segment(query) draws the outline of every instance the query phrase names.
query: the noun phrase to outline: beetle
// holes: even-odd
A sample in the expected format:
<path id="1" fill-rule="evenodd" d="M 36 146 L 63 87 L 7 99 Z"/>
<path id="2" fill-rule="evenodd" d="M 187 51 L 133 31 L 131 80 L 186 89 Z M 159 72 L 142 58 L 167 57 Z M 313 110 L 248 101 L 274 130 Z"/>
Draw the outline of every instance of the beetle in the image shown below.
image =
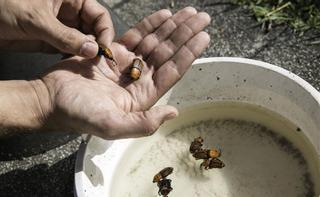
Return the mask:
<path id="1" fill-rule="evenodd" d="M 173 168 L 171 167 L 167 167 L 163 169 L 155 175 L 153 179 L 153 183 L 158 182 L 162 179 L 163 179 L 165 178 L 173 172 Z"/>
<path id="2" fill-rule="evenodd" d="M 171 167 L 166 167 L 156 174 L 153 179 L 153 183 L 155 183 L 156 182 L 159 189 L 158 194 L 164 196 L 162 197 L 167 197 L 168 195 L 173 189 L 171 186 L 171 180 L 166 178 L 169 175 L 173 172 L 173 168 Z"/>
<path id="3" fill-rule="evenodd" d="M 200 136 L 196 138 L 192 141 L 189 149 L 190 153 L 192 153 L 192 154 L 198 151 L 202 150 L 203 142 L 204 141 L 202 137 Z"/>
<path id="4" fill-rule="evenodd" d="M 107 48 L 105 48 L 99 47 L 97 56 L 102 56 L 102 55 L 106 57 L 108 59 L 112 61 L 114 65 L 117 65 L 117 62 L 115 60 L 112 52 L 111 49 Z"/>
<path id="5" fill-rule="evenodd" d="M 130 75 L 132 79 L 137 80 L 139 79 L 142 73 L 142 70 L 144 65 L 141 59 L 137 58 L 136 57 L 133 61 L 132 67 L 131 67 L 130 71 Z"/>
<path id="6" fill-rule="evenodd" d="M 211 159 L 207 159 L 203 161 L 200 165 L 200 168 L 201 170 L 203 166 L 205 170 L 206 170 L 214 168 L 221 168 L 225 167 L 225 165 L 220 159 L 216 158 L 209 158 Z"/>
<path id="7" fill-rule="evenodd" d="M 157 185 L 159 188 L 158 194 L 164 196 L 162 197 L 167 197 L 168 195 L 173 189 L 171 186 L 171 180 L 169 179 L 165 179 L 167 178 L 163 179 L 157 183 Z"/>
<path id="8" fill-rule="evenodd" d="M 203 149 L 199 151 L 198 151 L 193 154 L 193 156 L 196 160 L 203 159 L 216 158 L 221 156 L 221 151 L 220 151 L 216 149 Z"/>

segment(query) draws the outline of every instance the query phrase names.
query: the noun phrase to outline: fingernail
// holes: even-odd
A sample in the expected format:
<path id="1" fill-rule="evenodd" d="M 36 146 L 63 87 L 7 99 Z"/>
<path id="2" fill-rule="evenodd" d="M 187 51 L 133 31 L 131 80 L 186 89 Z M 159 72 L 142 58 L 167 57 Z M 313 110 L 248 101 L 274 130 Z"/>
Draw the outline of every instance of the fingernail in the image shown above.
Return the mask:
<path id="1" fill-rule="evenodd" d="M 97 54 L 98 48 L 97 44 L 89 41 L 88 41 L 86 42 L 82 45 L 82 46 L 80 50 L 80 55 L 87 57 L 91 57 L 92 58 L 96 56 Z"/>

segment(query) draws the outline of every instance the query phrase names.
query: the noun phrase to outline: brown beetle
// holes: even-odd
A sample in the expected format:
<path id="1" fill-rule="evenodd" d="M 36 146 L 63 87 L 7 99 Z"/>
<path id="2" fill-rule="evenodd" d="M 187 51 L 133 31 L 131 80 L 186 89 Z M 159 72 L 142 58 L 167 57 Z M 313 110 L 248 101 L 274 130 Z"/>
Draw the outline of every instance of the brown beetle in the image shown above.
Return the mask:
<path id="1" fill-rule="evenodd" d="M 163 169 L 154 176 L 153 181 L 154 183 L 157 182 L 157 185 L 159 189 L 158 194 L 164 196 L 162 197 L 167 197 L 168 195 L 173 189 L 171 186 L 171 180 L 166 178 L 169 175 L 173 172 L 173 168 L 171 167 L 167 167 Z"/>
<path id="2" fill-rule="evenodd" d="M 158 182 L 162 179 L 163 179 L 165 178 L 173 172 L 173 168 L 171 167 L 167 167 L 163 169 L 161 171 L 155 175 L 153 179 L 153 183 Z"/>
<path id="3" fill-rule="evenodd" d="M 173 189 L 171 186 L 171 180 L 169 179 L 164 179 L 160 181 L 157 184 L 157 185 L 159 188 L 158 194 L 164 196 L 162 197 L 167 197 L 168 195 Z"/>
<path id="4" fill-rule="evenodd" d="M 225 165 L 220 159 L 216 158 L 211 158 L 213 159 L 207 159 L 202 162 L 200 166 L 200 168 L 201 170 L 203 166 L 205 170 L 206 170 L 214 168 L 221 168 L 225 167 Z"/>
<path id="5" fill-rule="evenodd" d="M 137 58 L 136 57 L 133 61 L 133 64 L 130 71 L 130 75 L 132 79 L 137 80 L 140 78 L 142 71 L 144 65 L 141 59 Z"/>
<path id="6" fill-rule="evenodd" d="M 201 149 L 203 150 L 198 151 L 193 154 L 193 156 L 196 160 L 203 159 L 215 158 L 220 157 L 221 153 L 222 152 L 216 149 Z"/>
<path id="7" fill-rule="evenodd" d="M 221 150 L 213 149 L 204 149 L 202 148 L 203 144 L 203 140 L 204 141 L 202 137 L 198 137 L 194 139 L 194 140 L 191 144 L 189 150 L 193 157 L 197 160 L 203 159 L 203 161 L 200 165 L 200 169 L 202 169 L 204 167 L 206 170 L 214 168 L 222 168 L 226 165 L 219 159 L 217 158 L 221 156 Z"/>
<path id="8" fill-rule="evenodd" d="M 200 136 L 196 138 L 195 138 L 193 142 L 191 144 L 189 150 L 191 154 L 192 152 L 192 154 L 198 151 L 202 150 L 203 142 L 204 141 L 202 137 Z"/>
<path id="9" fill-rule="evenodd" d="M 98 54 L 96 55 L 101 56 L 102 56 L 102 55 L 106 57 L 108 59 L 112 61 L 114 65 L 117 65 L 117 63 L 114 58 L 112 52 L 109 48 L 105 48 L 99 47 Z"/>

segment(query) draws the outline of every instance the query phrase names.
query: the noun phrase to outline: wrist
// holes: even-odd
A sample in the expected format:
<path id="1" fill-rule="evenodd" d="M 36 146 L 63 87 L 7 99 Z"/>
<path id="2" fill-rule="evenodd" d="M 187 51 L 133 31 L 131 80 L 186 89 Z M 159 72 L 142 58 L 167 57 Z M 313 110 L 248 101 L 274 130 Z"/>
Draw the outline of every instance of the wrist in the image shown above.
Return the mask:
<path id="1" fill-rule="evenodd" d="M 32 88 L 33 89 L 29 92 L 32 94 L 32 100 L 33 104 L 32 104 L 36 120 L 38 121 L 34 124 L 36 129 L 47 127 L 48 121 L 49 118 L 52 113 L 53 109 L 52 99 L 53 99 L 50 95 L 50 93 L 47 87 L 43 82 L 41 79 L 37 79 L 29 81 L 28 82 Z"/>
<path id="2" fill-rule="evenodd" d="M 0 128 L 9 129 L 37 129 L 42 127 L 44 123 L 45 118 L 50 110 L 50 105 L 47 104 L 50 103 L 48 91 L 45 88 L 44 84 L 39 80 L 28 81 L 22 80 L 12 80 L 10 81 L 0 81 L 0 104 L 1 102 L 0 111 Z"/>

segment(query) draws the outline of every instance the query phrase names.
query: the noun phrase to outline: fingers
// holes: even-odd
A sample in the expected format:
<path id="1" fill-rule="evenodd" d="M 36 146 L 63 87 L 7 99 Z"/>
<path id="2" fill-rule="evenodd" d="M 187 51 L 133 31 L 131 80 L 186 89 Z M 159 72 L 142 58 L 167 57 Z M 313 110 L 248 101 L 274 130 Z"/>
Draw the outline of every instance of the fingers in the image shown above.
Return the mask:
<path id="1" fill-rule="evenodd" d="M 209 35 L 205 32 L 200 32 L 179 49 L 177 53 L 168 61 L 155 72 L 154 77 L 155 85 L 158 92 L 158 96 L 160 97 L 176 83 L 180 79 L 190 66 L 195 59 L 199 56 L 208 45 L 210 41 Z"/>
<path id="2" fill-rule="evenodd" d="M 142 21 L 135 26 L 129 30 L 120 38 L 118 42 L 124 45 L 130 51 L 134 50 L 143 39 L 146 36 L 153 32 L 164 22 L 173 15 L 171 13 L 169 10 L 164 9 L 159 11 L 158 11 L 149 16 L 145 17 Z"/>
<path id="3" fill-rule="evenodd" d="M 170 18 L 163 23 L 157 30 L 150 34 L 145 37 L 139 44 L 135 52 L 138 55 L 142 55 L 143 58 L 147 58 L 150 52 L 154 49 L 164 40 L 182 23 L 189 18 L 197 13 L 197 11 L 192 7 L 187 7 L 179 11 Z"/>
<path id="4" fill-rule="evenodd" d="M 68 25 L 66 26 L 78 29 L 79 28 L 80 20 L 79 15 L 80 11 L 82 8 L 82 4 L 80 1 L 68 0 L 64 0 L 62 1 L 58 1 L 52 2 L 54 1 L 48 1 L 53 5 L 51 5 L 53 8 L 54 16 L 58 16 L 56 17 L 61 21 L 63 21 L 63 24 Z"/>
<path id="5" fill-rule="evenodd" d="M 81 19 L 83 20 L 86 27 L 91 27 L 94 32 L 96 37 L 97 37 L 97 42 L 101 45 L 105 47 L 109 47 L 114 39 L 115 33 L 111 17 L 108 11 L 100 4 L 95 0 L 86 0 L 83 6 L 81 13 Z"/>
<path id="6" fill-rule="evenodd" d="M 114 119 L 108 121 L 113 123 L 110 128 L 108 132 L 103 138 L 110 139 L 128 138 L 137 137 L 148 136 L 154 133 L 160 126 L 164 121 L 171 119 L 177 116 L 179 112 L 175 108 L 171 106 L 166 105 L 164 106 L 158 106 L 154 107 L 147 111 L 137 112 L 132 112 L 118 117 L 113 116 Z"/>
<path id="7" fill-rule="evenodd" d="M 210 22 L 210 16 L 206 13 L 202 12 L 193 16 L 186 21 L 179 25 L 179 27 L 174 31 L 170 37 L 155 48 L 150 54 L 150 55 L 147 60 L 147 63 L 156 67 L 157 68 L 161 66 L 164 63 L 178 51 L 181 46 L 189 40 L 195 35 L 204 29 Z"/>
<path id="8" fill-rule="evenodd" d="M 88 58 L 92 58 L 96 56 L 98 51 L 98 43 L 103 46 L 108 47 L 112 42 L 115 35 L 111 18 L 107 10 L 95 0 L 86 0 L 83 5 L 73 1 L 71 2 L 66 2 L 64 6 L 61 9 L 60 15 L 63 15 L 64 23 L 73 27 L 77 27 L 77 22 L 78 10 L 81 10 L 76 6 L 82 6 L 81 13 L 81 18 L 83 21 L 83 28 L 91 28 L 86 32 L 88 33 L 92 32 L 97 39 L 97 43 L 94 39 L 93 39 L 77 30 L 69 27 L 63 24 L 58 20 L 54 17 L 46 16 L 46 22 L 45 27 L 41 30 L 43 35 L 41 35 L 43 40 L 49 43 L 56 48 L 63 52 Z"/>
<path id="9" fill-rule="evenodd" d="M 82 56 L 87 58 L 91 58 L 95 57 L 98 51 L 98 46 L 96 42 L 88 36 L 84 35 L 79 31 L 73 28 L 67 27 L 54 17 L 48 17 L 46 26 L 40 30 L 41 38 L 59 50 L 65 53 Z"/>

